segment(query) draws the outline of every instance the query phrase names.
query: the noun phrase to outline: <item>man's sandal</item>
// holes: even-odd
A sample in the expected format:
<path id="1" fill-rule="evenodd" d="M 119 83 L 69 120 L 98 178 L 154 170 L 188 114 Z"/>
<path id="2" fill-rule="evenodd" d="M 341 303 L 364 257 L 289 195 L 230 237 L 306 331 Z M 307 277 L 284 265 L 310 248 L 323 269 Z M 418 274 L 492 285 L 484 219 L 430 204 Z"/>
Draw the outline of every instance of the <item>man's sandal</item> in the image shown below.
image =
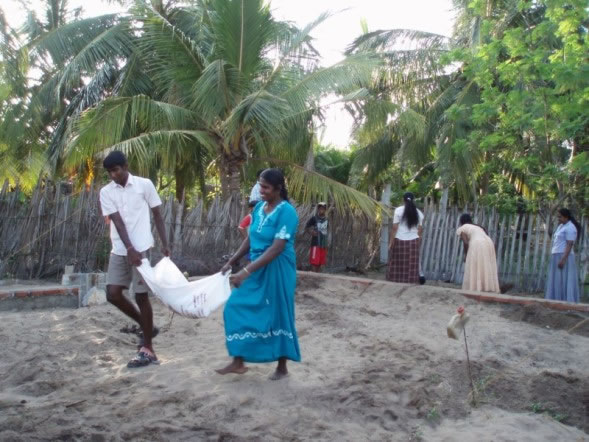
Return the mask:
<path id="1" fill-rule="evenodd" d="M 128 362 L 127 367 L 130 368 L 135 368 L 144 367 L 151 364 L 160 364 L 156 356 L 152 354 L 142 351 L 140 351 L 132 360 Z"/>

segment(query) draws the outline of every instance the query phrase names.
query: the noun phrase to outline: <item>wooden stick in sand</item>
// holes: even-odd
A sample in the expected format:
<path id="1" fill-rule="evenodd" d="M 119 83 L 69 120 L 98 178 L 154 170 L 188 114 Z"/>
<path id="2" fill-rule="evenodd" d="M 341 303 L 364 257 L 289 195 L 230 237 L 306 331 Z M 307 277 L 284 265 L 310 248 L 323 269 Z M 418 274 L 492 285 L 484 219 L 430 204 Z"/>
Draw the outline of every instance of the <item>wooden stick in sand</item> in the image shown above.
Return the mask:
<path id="1" fill-rule="evenodd" d="M 457 310 L 457 314 L 452 317 L 447 327 L 447 333 L 448 337 L 457 340 L 461 330 L 462 330 L 464 339 L 467 363 L 468 373 L 470 381 L 473 405 L 476 406 L 476 390 L 472 373 L 471 365 L 468 348 L 465 326 L 470 317 L 466 312 L 463 306 L 460 306 Z"/>

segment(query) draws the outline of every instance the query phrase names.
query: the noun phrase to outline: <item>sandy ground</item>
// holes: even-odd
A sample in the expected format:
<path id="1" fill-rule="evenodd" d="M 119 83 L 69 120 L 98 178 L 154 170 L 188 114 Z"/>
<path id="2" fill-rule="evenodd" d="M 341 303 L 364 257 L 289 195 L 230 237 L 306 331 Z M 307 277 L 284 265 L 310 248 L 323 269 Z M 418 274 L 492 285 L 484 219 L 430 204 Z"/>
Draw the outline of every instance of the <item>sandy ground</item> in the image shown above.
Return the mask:
<path id="1" fill-rule="evenodd" d="M 268 381 L 273 365 L 252 365 L 246 375 L 221 377 L 212 371 L 229 361 L 225 351 L 221 310 L 205 320 L 192 320 L 175 316 L 169 330 L 170 313 L 159 304 L 155 306 L 156 323 L 165 329 L 155 340 L 161 365 L 131 370 L 125 364 L 133 354 L 137 337 L 119 331 L 131 322 L 109 305 L 87 309 L 0 313 L 2 353 L 0 372 L 0 440 L 147 440 L 188 440 L 235 441 L 248 440 L 419 441 L 589 441 L 589 324 L 570 335 L 566 332 L 583 318 L 578 315 L 512 306 L 478 304 L 444 288 L 373 285 L 368 287 L 349 282 L 306 279 L 300 281 L 297 296 L 297 319 L 303 362 L 290 365 L 291 375 L 281 382 Z M 473 315 L 468 334 L 479 406 L 471 407 L 463 343 L 446 338 L 445 326 L 460 303 Z"/>

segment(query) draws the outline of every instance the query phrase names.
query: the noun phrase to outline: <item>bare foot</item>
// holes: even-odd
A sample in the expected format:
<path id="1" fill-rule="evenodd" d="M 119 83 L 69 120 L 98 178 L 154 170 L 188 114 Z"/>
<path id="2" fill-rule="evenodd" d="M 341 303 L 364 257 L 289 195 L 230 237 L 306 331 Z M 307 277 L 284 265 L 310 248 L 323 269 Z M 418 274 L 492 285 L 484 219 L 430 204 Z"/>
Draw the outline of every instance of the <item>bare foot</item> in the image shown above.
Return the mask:
<path id="1" fill-rule="evenodd" d="M 275 381 L 278 380 L 282 379 L 288 376 L 288 371 L 284 371 L 277 369 L 276 369 L 274 373 L 271 376 L 270 374 L 269 380 Z"/>
<path id="2" fill-rule="evenodd" d="M 224 368 L 215 370 L 218 374 L 224 375 L 232 373 L 237 374 L 243 374 L 247 372 L 249 368 L 244 365 L 243 361 L 236 359 L 234 359 L 230 364 L 225 367 Z"/>

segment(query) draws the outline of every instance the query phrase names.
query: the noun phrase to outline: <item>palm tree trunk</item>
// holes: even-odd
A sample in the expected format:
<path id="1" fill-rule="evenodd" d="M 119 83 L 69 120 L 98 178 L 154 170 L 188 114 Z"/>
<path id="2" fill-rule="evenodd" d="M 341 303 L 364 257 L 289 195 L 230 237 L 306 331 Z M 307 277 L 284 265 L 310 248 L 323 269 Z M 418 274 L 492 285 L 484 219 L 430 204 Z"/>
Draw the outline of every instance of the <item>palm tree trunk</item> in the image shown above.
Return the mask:
<path id="1" fill-rule="evenodd" d="M 311 146 L 308 151 L 306 159 L 304 168 L 308 171 L 313 171 L 315 170 L 314 165 L 314 152 L 312 146 Z"/>
<path id="2" fill-rule="evenodd" d="M 205 172 L 204 168 L 201 168 L 198 172 L 198 183 L 201 194 L 202 200 L 206 202 L 208 194 L 208 189 L 207 189 Z"/>
<path id="3" fill-rule="evenodd" d="M 226 242 L 225 246 L 229 249 L 235 246 L 239 242 L 237 237 L 238 233 L 237 228 L 242 210 L 243 201 L 241 195 L 241 175 L 240 173 L 241 167 L 244 163 L 246 158 L 242 151 L 238 150 L 228 154 L 223 150 L 220 161 L 220 173 L 222 196 L 223 201 L 229 201 L 228 214 L 231 221 L 227 226 L 226 235 Z"/>
<path id="4" fill-rule="evenodd" d="M 221 157 L 220 172 L 221 187 L 223 200 L 226 200 L 234 196 L 238 197 L 240 193 L 241 179 L 241 173 L 240 175 L 241 166 L 244 164 L 245 160 L 241 155 L 234 155 L 223 153 Z"/>
<path id="5" fill-rule="evenodd" d="M 314 151 L 313 147 L 314 141 L 314 135 L 315 134 L 311 133 L 309 149 L 307 153 L 307 155 L 304 168 L 308 171 L 313 171 L 315 170 L 314 163 Z"/>
<path id="6" fill-rule="evenodd" d="M 176 201 L 181 202 L 183 198 L 185 189 L 185 184 L 184 179 L 182 175 L 182 173 L 178 173 L 178 171 L 176 171 L 175 178 L 175 191 Z"/>

